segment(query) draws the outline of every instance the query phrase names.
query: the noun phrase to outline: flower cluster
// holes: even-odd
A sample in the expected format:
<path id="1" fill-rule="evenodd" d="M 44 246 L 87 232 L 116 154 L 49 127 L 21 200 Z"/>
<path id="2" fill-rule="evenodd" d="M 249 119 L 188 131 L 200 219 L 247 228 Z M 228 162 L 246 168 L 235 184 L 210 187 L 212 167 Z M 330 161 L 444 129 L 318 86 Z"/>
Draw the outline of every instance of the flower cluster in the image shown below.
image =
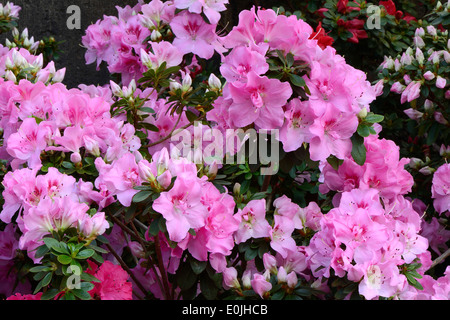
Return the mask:
<path id="1" fill-rule="evenodd" d="M 58 83 L 63 81 L 65 75 L 66 67 L 59 70 L 55 70 L 55 65 L 53 61 L 44 66 L 43 54 L 35 55 L 25 48 L 15 48 L 9 49 L 0 45 L 0 78 L 17 83 L 21 80 L 25 79 L 32 82 L 54 83 Z"/>

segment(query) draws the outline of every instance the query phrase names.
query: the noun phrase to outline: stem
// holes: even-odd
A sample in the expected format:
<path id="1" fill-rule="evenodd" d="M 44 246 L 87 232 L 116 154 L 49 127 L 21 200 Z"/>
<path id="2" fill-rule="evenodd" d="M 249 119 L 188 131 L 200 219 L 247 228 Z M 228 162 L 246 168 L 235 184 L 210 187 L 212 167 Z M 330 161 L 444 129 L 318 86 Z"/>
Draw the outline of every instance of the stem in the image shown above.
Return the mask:
<path id="1" fill-rule="evenodd" d="M 150 266 L 152 269 L 154 273 L 161 291 L 164 291 L 164 288 L 162 283 L 160 277 L 158 277 L 157 271 L 155 267 L 155 263 L 154 263 L 152 258 L 150 254 L 148 254 L 147 258 Z M 141 237 L 139 235 L 138 231 L 135 226 L 133 222 L 130 222 L 131 226 L 139 242 L 145 251 L 146 256 L 147 254 L 147 249 L 145 244 Z"/>
<path id="2" fill-rule="evenodd" d="M 155 248 L 158 259 L 158 267 L 160 271 L 161 275 L 163 279 L 164 291 L 167 300 L 168 299 L 173 299 L 171 296 L 168 281 L 167 274 L 164 267 L 160 244 L 159 235 L 154 236 L 155 242 Z"/>
<path id="3" fill-rule="evenodd" d="M 433 261 L 431 267 L 430 265 L 430 269 L 434 268 L 437 265 L 443 261 L 448 257 L 450 256 L 450 249 L 446 249 L 448 250 L 445 252 L 440 256 Z"/>
<path id="4" fill-rule="evenodd" d="M 147 295 L 147 291 L 141 283 L 135 276 L 133 273 L 119 255 L 115 251 L 111 246 L 110 244 L 105 244 L 108 249 L 119 262 L 124 270 L 129 274 L 132 279 L 142 292 L 146 297 Z"/>

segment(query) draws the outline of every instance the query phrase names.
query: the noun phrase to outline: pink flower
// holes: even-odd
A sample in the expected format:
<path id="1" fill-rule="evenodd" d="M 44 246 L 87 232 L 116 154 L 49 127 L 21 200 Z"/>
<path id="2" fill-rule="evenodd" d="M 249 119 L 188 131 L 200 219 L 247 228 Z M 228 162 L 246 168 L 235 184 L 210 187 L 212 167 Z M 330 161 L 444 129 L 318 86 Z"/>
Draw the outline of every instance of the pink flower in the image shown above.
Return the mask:
<path id="1" fill-rule="evenodd" d="M 340 112 L 337 108 L 330 104 L 322 116 L 314 121 L 314 124 L 310 127 L 310 131 L 313 135 L 310 144 L 310 153 L 312 161 L 324 161 L 331 155 L 333 155 L 340 159 L 343 159 L 351 153 L 352 147 L 352 143 L 350 139 L 356 131 L 358 124 L 358 120 L 356 116 L 352 114 Z"/>
<path id="2" fill-rule="evenodd" d="M 292 220 L 288 218 L 283 216 L 275 215 L 274 221 L 275 221 L 274 227 L 270 230 L 270 240 L 271 238 L 270 246 L 276 251 L 284 258 L 288 255 L 288 251 L 295 251 L 297 246 L 295 241 L 292 237 L 292 234 L 295 228 Z"/>
<path id="3" fill-rule="evenodd" d="M 154 0 L 149 3 L 141 5 L 141 10 L 143 14 L 142 17 L 144 18 L 142 21 L 144 26 L 148 25 L 147 20 L 150 20 L 155 27 L 161 24 L 161 22 L 169 23 L 173 18 L 175 14 L 176 7 L 170 2 L 163 2 L 159 0 Z"/>
<path id="4" fill-rule="evenodd" d="M 226 10 L 225 4 L 228 4 L 228 0 L 174 0 L 174 4 L 176 8 L 181 9 L 188 9 L 189 12 L 199 14 L 203 11 L 203 12 L 208 19 L 211 24 L 216 24 L 220 21 L 221 16 L 219 12 Z"/>
<path id="5" fill-rule="evenodd" d="M 223 202 L 215 202 L 210 210 L 210 212 L 206 220 L 205 228 L 209 231 L 209 236 L 206 245 L 210 253 L 219 253 L 228 256 L 233 248 L 235 243 L 234 242 L 233 234 L 238 230 L 240 222 L 238 217 L 233 216 L 234 207 L 233 205 L 233 210 L 228 210 Z"/>
<path id="6" fill-rule="evenodd" d="M 302 229 L 303 227 L 302 222 L 300 218 L 300 212 L 301 208 L 297 204 L 293 203 L 291 199 L 284 195 L 274 200 L 273 204 L 275 208 L 275 214 L 280 216 L 285 217 L 291 220 L 295 229 Z"/>
<path id="7" fill-rule="evenodd" d="M 95 162 L 96 167 L 99 172 L 99 177 L 95 180 L 95 185 L 99 190 L 102 183 L 107 187 L 109 191 L 116 195 L 120 203 L 125 206 L 130 207 L 133 196 L 139 191 L 134 189 L 135 186 L 139 186 L 141 184 L 141 180 L 138 167 L 135 156 L 130 153 L 127 153 L 119 159 L 115 160 L 111 165 L 105 163 L 101 158 L 97 158 Z"/>
<path id="8" fill-rule="evenodd" d="M 447 163 L 440 166 L 436 171 L 433 176 L 432 185 L 432 197 L 434 200 L 434 206 L 437 212 L 442 213 L 450 210 L 450 183 L 449 185 L 450 177 L 450 164 Z"/>
<path id="9" fill-rule="evenodd" d="M 262 298 L 264 298 L 265 294 L 271 290 L 272 289 L 272 285 L 269 281 L 268 282 L 264 276 L 265 275 L 258 274 L 254 274 L 253 279 L 251 281 L 251 285 L 254 291 Z"/>
<path id="10" fill-rule="evenodd" d="M 303 102 L 298 99 L 293 99 L 286 105 L 285 120 L 284 124 L 280 130 L 280 140 L 283 144 L 283 149 L 287 152 L 294 151 L 300 148 L 304 142 L 309 143 L 312 136 L 311 132 L 309 130 L 314 121 L 315 117 L 311 105 L 308 101 Z"/>
<path id="11" fill-rule="evenodd" d="M 20 163 L 27 163 L 30 168 L 34 168 L 41 165 L 40 154 L 47 147 L 46 138 L 48 131 L 41 125 L 37 125 L 35 118 L 28 118 L 24 120 L 17 133 L 12 133 L 7 142 L 7 150 L 10 155 L 17 159 L 13 161 L 13 165 L 16 169 Z"/>
<path id="12" fill-rule="evenodd" d="M 256 51 L 254 51 L 247 47 L 239 46 L 231 51 L 225 58 L 220 68 L 221 74 L 228 82 L 232 82 L 239 81 L 244 83 L 247 82 L 247 76 L 249 72 L 254 71 L 258 75 L 263 75 L 269 70 L 269 66 L 266 60 L 265 56 Z"/>
<path id="13" fill-rule="evenodd" d="M 132 300 L 132 283 L 128 281 L 129 276 L 127 272 L 123 270 L 121 266 L 115 265 L 109 261 L 106 261 L 99 267 L 94 263 L 88 260 L 90 267 L 86 272 L 95 276 L 101 282 L 94 282 L 94 288 L 89 293 L 94 299 L 107 300 Z"/>
<path id="14" fill-rule="evenodd" d="M 208 212 L 207 208 L 201 203 L 202 188 L 197 178 L 179 175 L 176 180 L 173 188 L 167 192 L 163 192 L 160 196 L 153 204 L 153 209 L 161 214 L 166 220 L 167 229 L 169 233 L 170 240 L 178 242 L 186 238 L 190 229 L 198 229 L 205 225 Z"/>
<path id="15" fill-rule="evenodd" d="M 244 127 L 253 123 L 259 128 L 268 129 L 276 129 L 282 126 L 284 119 L 283 107 L 292 94 L 292 90 L 289 83 L 280 81 L 276 79 L 271 79 L 259 76 L 253 71 L 248 73 L 248 82 L 244 85 L 239 85 L 232 83 L 229 84 L 229 88 L 228 97 L 233 98 L 233 103 L 229 109 L 230 115 L 233 120 L 234 125 L 238 127 Z"/>
<path id="16" fill-rule="evenodd" d="M 78 228 L 82 235 L 89 239 L 95 239 L 99 235 L 101 235 L 110 227 L 108 222 L 105 218 L 105 212 L 97 212 L 92 218 L 89 214 L 85 214 L 82 218 L 78 220 Z"/>
<path id="17" fill-rule="evenodd" d="M 244 209 L 240 209 L 236 215 L 241 218 L 239 228 L 235 234 L 235 240 L 237 244 L 244 242 L 251 238 L 256 238 L 269 237 L 271 228 L 269 224 L 265 218 L 266 212 L 266 202 L 264 198 L 260 200 L 253 200 L 248 203 Z"/>
<path id="18" fill-rule="evenodd" d="M 180 65 L 183 60 L 183 55 L 178 48 L 173 45 L 169 42 L 165 41 L 158 42 L 160 43 L 155 42 L 151 42 L 152 50 L 153 51 L 148 54 L 152 63 L 152 69 L 156 69 L 164 62 L 166 62 L 166 67 L 168 68 Z M 142 53 L 141 58 L 142 60 Z"/>
<path id="19" fill-rule="evenodd" d="M 187 12 L 183 12 L 172 19 L 170 25 L 176 37 L 173 42 L 173 45 L 179 49 L 184 54 L 193 53 L 199 56 L 200 58 L 209 59 L 214 55 L 214 47 L 213 43 L 217 37 L 215 33 L 215 25 L 207 24 L 200 15 Z"/>
<path id="20" fill-rule="evenodd" d="M 41 243 L 44 236 L 54 231 L 63 231 L 71 227 L 76 227 L 79 219 L 82 218 L 89 208 L 86 204 L 77 203 L 68 197 L 56 198 L 54 199 L 46 198 L 40 201 L 37 207 L 32 207 L 22 218 L 23 225 L 20 226 L 23 235 L 20 239 L 19 244 L 21 249 L 29 250 L 36 244 Z"/>
<path id="21" fill-rule="evenodd" d="M 403 284 L 405 280 L 405 276 L 399 274 L 398 267 L 391 261 L 387 261 L 383 263 L 362 265 L 358 271 L 362 273 L 362 279 L 359 285 L 359 293 L 365 297 L 365 299 L 370 300 L 380 296 L 388 298 L 396 294 Z M 354 279 L 354 281 L 358 281 L 360 279 Z"/>

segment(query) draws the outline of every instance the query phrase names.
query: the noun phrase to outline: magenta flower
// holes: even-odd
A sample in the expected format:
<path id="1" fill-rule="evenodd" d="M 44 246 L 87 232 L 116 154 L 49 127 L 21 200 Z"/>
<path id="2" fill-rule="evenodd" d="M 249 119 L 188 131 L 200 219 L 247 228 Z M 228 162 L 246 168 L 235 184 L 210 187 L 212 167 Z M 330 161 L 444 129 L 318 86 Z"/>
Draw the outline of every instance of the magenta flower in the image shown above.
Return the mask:
<path id="1" fill-rule="evenodd" d="M 99 267 L 94 263 L 89 261 L 90 268 L 86 272 L 96 277 L 101 282 L 94 282 L 94 288 L 89 293 L 94 299 L 107 300 L 132 300 L 132 283 L 128 281 L 129 275 L 120 265 L 114 265 L 111 261 L 106 261 Z"/>
<path id="2" fill-rule="evenodd" d="M 244 85 L 230 83 L 228 87 L 228 96 L 233 99 L 233 103 L 229 109 L 230 115 L 233 119 L 234 126 L 243 127 L 254 123 L 257 128 L 268 129 L 273 129 L 280 128 L 284 121 L 284 113 L 283 108 L 293 93 L 290 84 L 286 82 L 282 82 L 276 79 L 271 79 L 259 76 L 253 71 L 248 73 L 248 82 Z"/>

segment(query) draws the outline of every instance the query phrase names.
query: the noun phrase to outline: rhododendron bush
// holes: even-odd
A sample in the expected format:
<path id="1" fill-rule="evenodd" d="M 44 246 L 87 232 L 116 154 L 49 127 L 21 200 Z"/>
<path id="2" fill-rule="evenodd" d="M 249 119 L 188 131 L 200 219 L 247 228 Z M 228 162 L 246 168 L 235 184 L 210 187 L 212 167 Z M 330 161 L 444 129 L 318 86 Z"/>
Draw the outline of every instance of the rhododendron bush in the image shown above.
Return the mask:
<path id="1" fill-rule="evenodd" d="M 366 13 L 366 3 L 328 0 L 317 16 L 329 18 L 313 23 L 287 11 L 253 7 L 239 13 L 238 24 L 225 31 L 221 19 L 229 1 L 141 1 L 134 6 L 117 7 L 117 16 L 105 16 L 88 27 L 82 40 L 87 64 L 106 67 L 112 76 L 108 86 L 84 85 L 69 89 L 64 84 L 65 69 L 56 70 L 54 62 L 45 58 L 27 32 L 0 47 L 0 102 L 2 205 L 0 216 L 0 295 L 6 299 L 116 300 L 147 299 L 182 300 L 205 299 L 217 300 L 386 299 L 448 299 L 450 295 L 450 270 L 447 266 L 450 204 L 449 123 L 449 42 L 442 5 L 429 14 L 438 27 L 397 11 L 388 0 L 380 2 L 394 28 L 414 29 L 413 43 L 399 43 L 370 71 L 380 78 L 369 80 L 368 70 L 355 69 L 345 58 L 345 52 L 332 46 L 339 39 L 358 47 L 365 38 L 384 43 L 380 34 L 369 37 L 356 17 Z M 426 158 L 419 158 L 413 149 L 409 155 L 393 129 L 391 116 L 385 117 L 376 102 L 389 96 L 406 117 L 403 124 L 425 142 Z M 0 8 L 0 20 L 13 21 L 20 7 L 9 4 Z M 345 18 L 331 22 L 336 13 Z"/>

